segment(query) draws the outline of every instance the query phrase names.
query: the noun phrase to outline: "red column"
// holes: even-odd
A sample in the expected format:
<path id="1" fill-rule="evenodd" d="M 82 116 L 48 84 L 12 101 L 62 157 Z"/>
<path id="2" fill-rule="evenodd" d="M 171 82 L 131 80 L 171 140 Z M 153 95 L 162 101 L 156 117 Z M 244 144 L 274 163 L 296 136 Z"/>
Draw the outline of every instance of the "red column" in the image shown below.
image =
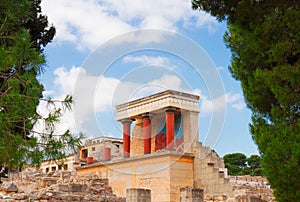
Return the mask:
<path id="1" fill-rule="evenodd" d="M 166 109 L 166 149 L 170 149 L 170 150 L 174 148 L 174 120 L 175 110 L 171 108 L 170 109 Z"/>
<path id="2" fill-rule="evenodd" d="M 129 119 L 127 120 L 122 121 L 123 127 L 123 157 L 125 158 L 129 158 L 130 156 L 130 126 L 132 121 Z"/>
<path id="3" fill-rule="evenodd" d="M 149 115 L 145 115 L 141 118 L 143 118 L 143 126 L 144 142 L 144 154 L 150 154 L 151 152 L 151 121 Z"/>

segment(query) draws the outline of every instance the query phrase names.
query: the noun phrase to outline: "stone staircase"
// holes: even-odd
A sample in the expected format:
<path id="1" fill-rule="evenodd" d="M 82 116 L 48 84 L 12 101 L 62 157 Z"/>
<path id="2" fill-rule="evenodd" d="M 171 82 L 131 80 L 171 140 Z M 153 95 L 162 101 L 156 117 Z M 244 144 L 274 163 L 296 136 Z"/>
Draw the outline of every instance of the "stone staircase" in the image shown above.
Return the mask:
<path id="1" fill-rule="evenodd" d="M 194 180 L 195 178 L 194 184 L 195 188 L 199 188 L 204 189 L 204 193 L 208 193 L 212 196 L 218 196 L 223 195 L 229 198 L 234 197 L 233 189 L 227 177 L 227 169 L 225 168 L 223 159 L 217 156 L 217 154 L 208 147 L 203 146 L 200 142 L 194 144 L 193 152 L 195 156 L 194 165 Z"/>

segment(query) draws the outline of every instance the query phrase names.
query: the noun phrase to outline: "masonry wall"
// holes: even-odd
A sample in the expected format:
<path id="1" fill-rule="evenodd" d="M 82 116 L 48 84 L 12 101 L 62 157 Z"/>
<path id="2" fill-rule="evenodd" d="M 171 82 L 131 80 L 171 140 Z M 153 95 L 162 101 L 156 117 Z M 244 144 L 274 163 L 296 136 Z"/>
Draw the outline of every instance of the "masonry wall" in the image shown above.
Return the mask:
<path id="1" fill-rule="evenodd" d="M 166 155 L 158 154 L 151 154 L 144 157 L 131 158 L 119 162 L 102 165 L 86 166 L 77 170 L 77 174 L 95 174 L 102 178 L 108 178 L 114 193 L 115 194 L 122 197 L 126 197 L 126 189 L 131 188 L 151 189 L 151 200 L 157 202 L 168 202 L 172 201 L 176 202 L 180 200 L 180 188 L 189 186 L 193 186 L 193 161 L 191 156 L 182 156 L 170 154 Z"/>
<path id="2" fill-rule="evenodd" d="M 194 163 L 194 188 L 200 188 L 204 190 L 204 192 L 209 193 L 213 196 L 224 195 L 228 197 L 234 197 L 233 188 L 229 182 L 229 178 L 226 178 L 227 174 L 227 170 L 224 167 L 223 159 L 218 157 L 209 147 L 202 147 L 201 143 L 193 145 L 195 146 L 194 151 L 195 156 Z"/>
<path id="3" fill-rule="evenodd" d="M 134 122 L 133 121 L 132 127 L 134 127 L 132 133 L 130 148 L 130 156 L 132 157 L 137 156 L 144 155 L 144 144 L 143 129 L 143 125 L 142 121 L 138 120 Z"/>

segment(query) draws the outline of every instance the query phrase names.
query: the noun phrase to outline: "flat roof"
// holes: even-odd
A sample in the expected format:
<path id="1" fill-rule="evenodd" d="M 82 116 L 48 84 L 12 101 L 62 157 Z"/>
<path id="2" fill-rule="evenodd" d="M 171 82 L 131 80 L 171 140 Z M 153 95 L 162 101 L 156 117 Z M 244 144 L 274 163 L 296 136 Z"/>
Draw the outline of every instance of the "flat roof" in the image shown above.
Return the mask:
<path id="1" fill-rule="evenodd" d="M 117 121 L 121 121 L 125 119 L 130 119 L 135 118 L 145 113 L 160 113 L 164 109 L 170 107 L 177 109 L 193 111 L 198 111 L 198 103 L 200 96 L 184 92 L 181 92 L 173 90 L 168 90 L 161 92 L 148 96 L 124 103 L 116 106 L 117 113 L 116 118 Z"/>

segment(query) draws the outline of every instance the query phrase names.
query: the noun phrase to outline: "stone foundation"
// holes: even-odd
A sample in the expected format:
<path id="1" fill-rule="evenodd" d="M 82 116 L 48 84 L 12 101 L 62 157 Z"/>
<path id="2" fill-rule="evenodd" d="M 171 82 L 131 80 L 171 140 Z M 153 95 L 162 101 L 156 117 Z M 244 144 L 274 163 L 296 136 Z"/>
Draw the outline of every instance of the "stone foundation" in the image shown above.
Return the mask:
<path id="1" fill-rule="evenodd" d="M 147 189 L 131 188 L 126 190 L 126 202 L 151 202 L 151 190 Z"/>
<path id="2" fill-rule="evenodd" d="M 180 202 L 202 202 L 204 201 L 203 190 L 201 189 L 194 189 L 191 187 L 184 187 L 186 188 L 181 188 L 180 191 Z"/>

